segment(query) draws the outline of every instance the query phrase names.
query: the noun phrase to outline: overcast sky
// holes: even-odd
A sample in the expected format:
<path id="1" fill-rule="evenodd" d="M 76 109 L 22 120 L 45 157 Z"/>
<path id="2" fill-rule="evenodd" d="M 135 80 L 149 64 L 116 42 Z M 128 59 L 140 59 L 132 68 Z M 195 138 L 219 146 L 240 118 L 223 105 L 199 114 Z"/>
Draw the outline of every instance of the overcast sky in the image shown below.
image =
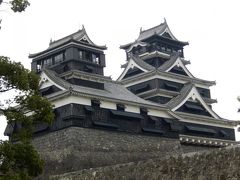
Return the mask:
<path id="1" fill-rule="evenodd" d="M 240 85 L 239 81 L 240 73 L 239 69 L 240 27 L 240 1 L 238 0 L 178 0 L 150 0 L 146 1 L 140 0 L 86 0 L 88 1 L 70 0 L 66 1 L 60 0 L 30 0 L 31 6 L 27 8 L 26 12 L 19 14 L 12 13 L 7 6 L 0 6 L 0 18 L 2 18 L 2 28 L 0 31 L 0 55 L 10 56 L 14 61 L 20 61 L 29 69 L 31 60 L 28 57 L 29 53 L 35 53 L 43 50 L 47 48 L 51 38 L 55 40 L 73 33 L 82 28 L 83 23 L 89 36 L 93 42 L 99 45 L 107 45 L 108 49 L 105 51 L 107 67 L 105 69 L 105 75 L 112 76 L 115 80 L 123 70 L 119 66 L 125 62 L 125 52 L 119 49 L 119 46 L 133 41 L 138 38 L 140 28 L 147 29 L 157 25 L 163 22 L 165 17 L 170 28 L 174 35 L 180 40 L 189 42 L 189 46 L 185 46 L 185 59 L 191 61 L 191 64 L 187 66 L 191 73 L 196 77 L 208 80 L 216 80 L 217 85 L 211 88 L 211 92 L 212 98 L 217 99 L 218 103 L 213 105 L 214 110 L 222 117 L 235 120 L 240 119 L 240 114 L 236 112 L 240 104 L 236 99 L 240 92 Z M 6 124 L 2 117 L 0 127 L 0 138 L 3 138 L 2 134 Z"/>

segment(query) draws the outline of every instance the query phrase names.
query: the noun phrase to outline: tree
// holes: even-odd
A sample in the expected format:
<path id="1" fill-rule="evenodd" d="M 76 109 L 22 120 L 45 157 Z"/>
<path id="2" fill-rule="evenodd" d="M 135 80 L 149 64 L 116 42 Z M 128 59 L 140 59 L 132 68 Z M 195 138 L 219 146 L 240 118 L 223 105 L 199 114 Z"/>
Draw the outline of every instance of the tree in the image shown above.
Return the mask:
<path id="1" fill-rule="evenodd" d="M 14 12 L 21 12 L 25 10 L 30 4 L 28 1 L 29 0 L 18 0 L 6 1 L 0 0 L 0 5 L 4 3 L 7 4 L 9 4 L 11 8 Z"/>
<path id="2" fill-rule="evenodd" d="M 4 102 L 0 102 L 0 114 L 5 116 L 9 125 L 16 124 L 16 123 L 21 124 L 21 128 L 16 131 L 14 129 L 11 139 L 13 141 L 0 141 L 0 179 L 23 180 L 32 179 L 32 177 L 38 176 L 42 172 L 44 163 L 37 152 L 31 144 L 32 132 L 35 123 L 51 123 L 54 117 L 51 104 L 47 100 L 40 96 L 38 87 L 39 83 L 39 77 L 34 73 L 24 68 L 22 64 L 11 61 L 8 57 L 0 56 L 0 95 L 13 91 L 15 95 Z M 9 5 L 13 12 L 22 12 L 31 4 L 26 0 L 18 0 L 6 1 L 0 0 L 0 7 L 4 4 Z M 1 18 L 0 23 L 1 25 Z"/>
<path id="3" fill-rule="evenodd" d="M 25 11 L 25 10 L 30 4 L 28 0 L 18 0 L 6 1 L 0 0 L 0 7 L 2 4 L 6 4 L 9 5 L 12 10 L 12 11 L 16 13 L 16 12 L 20 12 Z M 1 25 L 2 19 L 0 19 L 0 25 Z M 1 26 L 0 27 L 1 30 Z"/>
<path id="4" fill-rule="evenodd" d="M 19 123 L 21 124 L 21 128 L 12 135 L 12 140 L 17 140 L 17 142 L 13 143 L 9 141 L 0 141 L 0 171 L 3 176 L 0 176 L 0 179 L 29 179 L 40 174 L 43 169 L 43 162 L 37 152 L 31 144 L 32 131 L 35 123 L 51 123 L 54 117 L 51 104 L 44 98 L 40 96 L 38 87 L 39 83 L 39 77 L 34 73 L 24 68 L 21 63 L 12 62 L 9 58 L 0 55 L 0 93 L 6 93 L 11 91 L 15 91 L 15 95 L 4 103 L 0 101 L 0 109 L 2 114 L 6 117 L 8 124 Z"/>

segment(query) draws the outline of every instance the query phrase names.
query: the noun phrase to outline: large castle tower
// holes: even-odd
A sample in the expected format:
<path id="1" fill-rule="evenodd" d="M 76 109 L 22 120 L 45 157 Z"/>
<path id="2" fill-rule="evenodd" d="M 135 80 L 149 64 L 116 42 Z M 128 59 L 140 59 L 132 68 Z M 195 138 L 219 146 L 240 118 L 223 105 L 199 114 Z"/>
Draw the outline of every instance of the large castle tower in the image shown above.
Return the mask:
<path id="1" fill-rule="evenodd" d="M 125 87 L 126 87 L 135 94 L 144 99 L 166 105 L 177 111 L 192 114 L 203 115 L 216 118 L 219 118 L 217 114 L 212 111 L 211 104 L 216 102 L 216 100 L 211 99 L 209 86 L 215 85 L 215 81 L 209 81 L 195 78 L 186 67 L 190 62 L 184 59 L 184 46 L 189 43 L 180 41 L 173 35 L 168 26 L 165 19 L 164 23 L 152 28 L 143 31 L 141 30 L 139 36 L 135 42 L 121 46 L 121 48 L 125 50 L 127 57 L 127 63 L 122 66 L 124 69 L 118 80 L 123 83 Z M 191 91 L 194 97 L 188 96 Z M 192 92 L 196 90 L 196 94 Z"/>

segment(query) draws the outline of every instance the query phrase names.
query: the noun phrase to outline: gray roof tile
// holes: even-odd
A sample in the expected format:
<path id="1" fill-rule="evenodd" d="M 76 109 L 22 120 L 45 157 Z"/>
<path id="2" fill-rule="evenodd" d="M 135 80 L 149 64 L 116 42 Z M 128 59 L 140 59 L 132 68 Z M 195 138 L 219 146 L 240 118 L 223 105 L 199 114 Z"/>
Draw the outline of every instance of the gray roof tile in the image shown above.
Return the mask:
<path id="1" fill-rule="evenodd" d="M 50 50 L 60 46 L 66 43 L 73 41 L 92 46 L 97 47 L 104 50 L 106 49 L 106 46 L 100 46 L 93 43 L 88 36 L 84 27 L 82 28 L 84 29 L 79 30 L 76 32 L 67 36 L 62 38 L 55 41 L 51 41 L 48 48 L 47 49 L 43 51 L 38 53 L 32 54 L 29 55 L 30 58 L 33 58 L 37 56 Z M 85 36 L 86 36 L 89 42 L 90 43 L 83 42 L 85 41 L 79 41 Z"/>
<path id="2" fill-rule="evenodd" d="M 131 53 L 130 52 L 130 56 L 134 61 L 135 63 L 136 61 L 136 65 L 137 64 L 141 67 L 149 71 L 156 69 L 156 68 L 145 62 L 138 57 L 134 55 Z"/>
<path id="3" fill-rule="evenodd" d="M 145 105 L 147 105 L 159 107 L 165 107 L 159 104 L 150 102 L 139 97 L 134 94 L 127 89 L 122 85 L 119 83 L 114 81 L 110 82 L 111 81 L 104 82 L 104 90 L 97 89 L 80 86 L 71 84 L 68 82 L 58 77 L 56 73 L 50 70 L 45 69 L 44 73 L 45 72 L 49 78 L 59 85 L 62 86 L 67 89 L 71 89 L 71 90 L 81 94 L 81 93 L 87 95 L 91 96 L 96 96 L 100 98 L 105 98 L 122 101 L 130 102 Z"/>
<path id="4" fill-rule="evenodd" d="M 162 23 L 159 25 L 143 31 L 141 31 L 139 36 L 137 40 L 140 41 L 150 37 L 156 34 L 160 35 L 161 34 L 162 34 L 167 27 L 167 23 L 165 22 L 163 23 Z"/>
<path id="5" fill-rule="evenodd" d="M 171 109 L 175 107 L 179 104 L 185 99 L 192 89 L 194 85 L 190 83 L 187 83 L 187 85 L 186 83 L 182 89 L 181 88 L 180 95 L 176 96 L 176 97 L 171 99 L 166 105 L 167 107 L 171 108 Z"/>
<path id="6" fill-rule="evenodd" d="M 179 56 L 179 53 L 174 53 L 174 55 L 173 53 L 168 61 L 167 61 L 162 65 L 158 68 L 158 70 L 165 71 L 168 69 L 175 63 Z"/>

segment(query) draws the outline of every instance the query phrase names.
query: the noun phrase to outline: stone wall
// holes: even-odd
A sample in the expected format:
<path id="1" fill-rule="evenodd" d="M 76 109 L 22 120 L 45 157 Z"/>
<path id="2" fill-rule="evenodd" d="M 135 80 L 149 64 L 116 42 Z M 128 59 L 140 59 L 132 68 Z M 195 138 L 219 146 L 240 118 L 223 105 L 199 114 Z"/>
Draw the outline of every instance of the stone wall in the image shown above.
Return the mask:
<path id="1" fill-rule="evenodd" d="M 97 168 L 95 169 L 83 170 L 75 172 L 52 177 L 52 180 L 58 179 L 59 180 L 73 180 L 86 179 L 90 180 L 94 179 L 115 180 L 121 179 L 122 180 L 134 179 L 139 180 L 153 179 L 164 180 L 227 180 L 236 180 L 240 179 L 240 147 L 233 147 L 231 148 L 221 149 L 217 149 L 213 151 L 198 153 L 191 153 L 183 155 L 168 158 L 164 159 L 156 159 L 117 165 Z"/>
<path id="2" fill-rule="evenodd" d="M 60 174 L 88 168 L 93 168 L 118 164 L 122 163 L 133 162 L 154 158 L 165 158 L 165 157 L 183 153 L 181 147 L 180 143 L 178 140 L 162 138 L 162 137 L 133 134 L 118 132 L 84 128 L 76 127 L 71 127 L 34 138 L 33 143 L 40 153 L 46 163 L 44 173 L 41 179 L 47 179 L 48 175 Z"/>

